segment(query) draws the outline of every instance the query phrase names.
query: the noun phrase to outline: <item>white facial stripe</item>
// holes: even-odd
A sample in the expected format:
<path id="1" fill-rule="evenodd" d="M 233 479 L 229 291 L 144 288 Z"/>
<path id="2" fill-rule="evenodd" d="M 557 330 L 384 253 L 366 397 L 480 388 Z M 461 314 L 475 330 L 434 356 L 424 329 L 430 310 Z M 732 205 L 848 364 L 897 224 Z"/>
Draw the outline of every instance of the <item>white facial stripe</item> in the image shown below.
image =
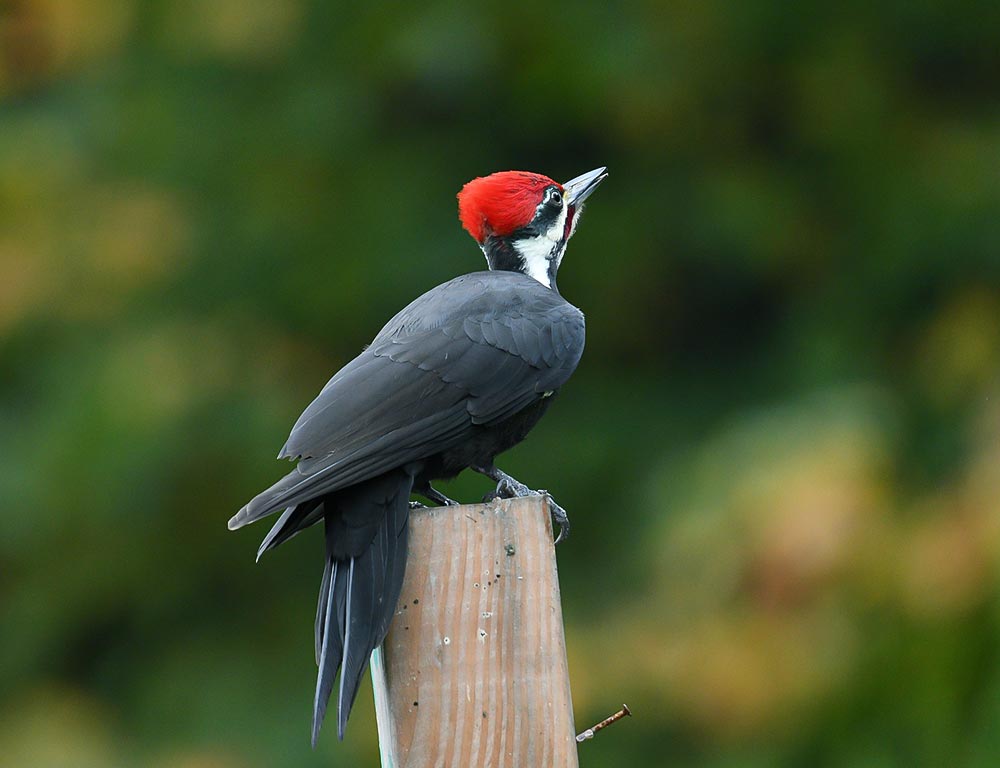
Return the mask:
<path id="1" fill-rule="evenodd" d="M 535 279 L 547 287 L 551 288 L 551 283 L 549 277 L 550 262 L 555 260 L 557 269 L 567 243 L 562 242 L 564 233 L 567 214 L 567 209 L 564 205 L 556 220 L 550 228 L 543 234 L 532 238 L 523 238 L 516 241 L 514 245 L 524 261 L 526 274 Z"/>
<path id="2" fill-rule="evenodd" d="M 524 271 L 547 288 L 551 288 L 552 284 L 549 278 L 549 265 L 554 259 L 557 270 L 567 243 L 562 242 L 563 233 L 566 229 L 566 206 L 563 206 L 554 223 L 542 234 L 535 237 L 520 239 L 513 244 L 524 261 Z"/>
<path id="3" fill-rule="evenodd" d="M 548 238 L 554 242 L 557 242 L 561 240 L 563 235 L 567 213 L 567 208 L 564 204 L 561 209 L 556 221 L 546 234 Z"/>
<path id="4" fill-rule="evenodd" d="M 526 274 L 535 279 L 547 287 L 551 287 L 548 273 L 549 269 L 549 261 L 555 245 L 546 234 L 530 238 L 525 238 L 515 241 L 514 245 L 524 261 Z"/>

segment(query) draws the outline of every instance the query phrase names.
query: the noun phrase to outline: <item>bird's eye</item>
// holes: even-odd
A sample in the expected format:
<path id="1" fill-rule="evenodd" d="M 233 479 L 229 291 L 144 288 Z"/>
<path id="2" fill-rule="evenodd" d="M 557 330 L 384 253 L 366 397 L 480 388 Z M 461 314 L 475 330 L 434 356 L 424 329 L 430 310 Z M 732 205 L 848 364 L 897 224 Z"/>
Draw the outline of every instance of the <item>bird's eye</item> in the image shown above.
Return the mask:
<path id="1" fill-rule="evenodd" d="M 547 202 L 552 205 L 557 207 L 562 205 L 562 197 L 560 193 L 557 189 L 551 188 L 547 194 Z"/>

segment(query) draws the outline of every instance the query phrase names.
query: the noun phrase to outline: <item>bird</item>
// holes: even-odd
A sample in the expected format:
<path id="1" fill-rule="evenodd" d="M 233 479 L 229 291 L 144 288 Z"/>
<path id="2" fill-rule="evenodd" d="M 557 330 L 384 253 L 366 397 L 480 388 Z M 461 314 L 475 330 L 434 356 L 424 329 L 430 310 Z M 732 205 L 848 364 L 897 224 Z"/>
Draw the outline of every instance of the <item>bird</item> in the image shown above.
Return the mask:
<path id="1" fill-rule="evenodd" d="M 405 571 L 410 510 L 423 505 L 410 499 L 414 493 L 437 505 L 458 504 L 431 485 L 470 468 L 497 483 L 484 500 L 540 494 L 496 467 L 494 458 L 523 440 L 577 367 L 585 346 L 584 314 L 560 295 L 556 279 L 568 242 L 577 229 L 585 201 L 608 174 L 602 166 L 561 185 L 539 172 L 503 171 L 468 181 L 457 194 L 460 223 L 481 247 L 489 269 L 461 275 L 424 293 L 390 319 L 361 353 L 339 370 L 298 418 L 277 458 L 297 461 L 293 469 L 239 510 L 227 523 L 231 531 L 281 511 L 259 548 L 256 559 L 305 529 L 322 521 L 325 535 L 325 559 L 314 626 L 317 679 L 313 703 L 312 744 L 316 746 L 337 676 L 338 738 L 343 741 L 347 721 L 372 651 L 384 641 L 396 608 Z M 557 543 L 569 536 L 569 516 L 549 497 L 550 511 L 559 529 Z"/>

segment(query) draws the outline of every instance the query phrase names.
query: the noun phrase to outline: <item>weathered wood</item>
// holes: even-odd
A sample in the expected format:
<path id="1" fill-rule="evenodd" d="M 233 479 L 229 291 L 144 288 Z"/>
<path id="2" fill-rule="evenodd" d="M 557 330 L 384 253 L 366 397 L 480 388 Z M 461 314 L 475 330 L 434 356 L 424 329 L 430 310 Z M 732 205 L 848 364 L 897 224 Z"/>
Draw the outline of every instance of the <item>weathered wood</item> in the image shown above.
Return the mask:
<path id="1" fill-rule="evenodd" d="M 373 654 L 372 667 L 383 768 L 577 768 L 578 764 L 555 554 L 548 506 L 544 497 L 528 497 L 488 504 L 418 510 L 412 514 L 407 572 L 392 628 L 380 652 Z"/>

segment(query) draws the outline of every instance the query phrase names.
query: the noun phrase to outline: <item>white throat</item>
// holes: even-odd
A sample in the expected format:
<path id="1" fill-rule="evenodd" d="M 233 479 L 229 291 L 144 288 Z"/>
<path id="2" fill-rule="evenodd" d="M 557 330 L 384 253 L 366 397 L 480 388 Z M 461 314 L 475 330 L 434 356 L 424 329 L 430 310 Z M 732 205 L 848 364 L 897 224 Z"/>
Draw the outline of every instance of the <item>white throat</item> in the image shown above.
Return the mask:
<path id="1" fill-rule="evenodd" d="M 534 237 L 515 240 L 514 246 L 523 260 L 526 274 L 549 288 L 552 287 L 550 277 L 550 265 L 554 264 L 555 269 L 557 270 L 567 243 L 563 240 L 567 211 L 565 205 L 557 219 L 547 231 Z"/>
<path id="2" fill-rule="evenodd" d="M 554 256 L 553 252 L 558 246 L 550 241 L 547 236 L 542 235 L 532 238 L 526 238 L 518 240 L 514 244 L 524 263 L 524 270 L 526 274 L 551 289 L 551 282 L 549 276 L 550 261 Z"/>

